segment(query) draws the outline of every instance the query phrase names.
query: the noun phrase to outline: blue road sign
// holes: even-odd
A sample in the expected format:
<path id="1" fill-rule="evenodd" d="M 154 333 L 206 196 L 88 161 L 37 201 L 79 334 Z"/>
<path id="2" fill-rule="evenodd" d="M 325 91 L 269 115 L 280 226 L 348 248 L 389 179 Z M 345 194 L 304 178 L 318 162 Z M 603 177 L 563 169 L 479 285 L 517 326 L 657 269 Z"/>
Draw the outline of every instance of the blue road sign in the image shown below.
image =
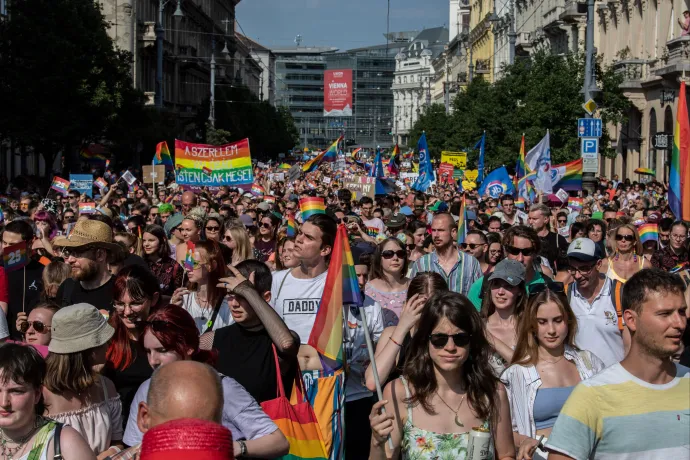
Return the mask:
<path id="1" fill-rule="evenodd" d="M 582 138 L 581 141 L 581 153 L 584 157 L 584 155 L 594 155 L 598 154 L 599 150 L 599 138 Z"/>
<path id="2" fill-rule="evenodd" d="M 590 137 L 597 138 L 602 137 L 602 120 L 598 118 L 579 118 L 578 121 L 578 137 Z"/>

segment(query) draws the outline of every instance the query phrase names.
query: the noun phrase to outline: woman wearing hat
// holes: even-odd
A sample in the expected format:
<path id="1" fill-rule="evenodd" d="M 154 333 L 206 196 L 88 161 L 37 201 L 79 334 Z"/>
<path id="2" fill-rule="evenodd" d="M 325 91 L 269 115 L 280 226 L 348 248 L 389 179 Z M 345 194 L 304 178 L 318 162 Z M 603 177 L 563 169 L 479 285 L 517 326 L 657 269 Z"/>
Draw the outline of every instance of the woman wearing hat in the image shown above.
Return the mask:
<path id="1" fill-rule="evenodd" d="M 94 453 L 98 454 L 107 450 L 112 446 L 121 446 L 122 434 L 122 409 L 120 398 L 112 382 L 94 372 L 94 366 L 106 365 L 106 351 L 115 331 L 107 322 L 101 313 L 92 305 L 82 303 L 62 308 L 53 316 L 51 329 L 52 337 L 46 362 L 47 369 L 43 392 L 46 408 L 45 416 L 73 427 L 80 433 Z"/>
<path id="2" fill-rule="evenodd" d="M 497 378 L 512 359 L 513 353 L 517 340 L 517 327 L 520 316 L 527 302 L 527 295 L 525 285 L 525 277 L 526 271 L 524 265 L 516 260 L 505 259 L 496 265 L 494 270 L 487 279 L 488 283 L 484 290 L 480 314 L 486 323 L 487 338 L 495 351 L 489 357 L 489 363 Z"/>
<path id="3" fill-rule="evenodd" d="M 86 442 L 75 429 L 69 426 L 61 426 L 59 435 L 55 434 L 58 423 L 43 416 L 45 405 L 41 391 L 46 372 L 46 363 L 34 348 L 22 345 L 9 343 L 0 347 L 0 458 L 4 460 L 15 459 L 21 460 L 28 459 L 45 460 L 54 458 L 58 451 L 64 460 L 95 460 L 96 457 Z"/>

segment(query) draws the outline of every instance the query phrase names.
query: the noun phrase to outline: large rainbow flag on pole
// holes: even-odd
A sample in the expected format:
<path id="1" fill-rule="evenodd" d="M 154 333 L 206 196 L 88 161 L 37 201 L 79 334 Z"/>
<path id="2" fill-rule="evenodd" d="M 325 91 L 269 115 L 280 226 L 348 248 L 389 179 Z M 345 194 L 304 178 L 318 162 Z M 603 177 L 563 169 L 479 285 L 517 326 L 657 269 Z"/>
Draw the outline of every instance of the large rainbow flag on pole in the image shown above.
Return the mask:
<path id="1" fill-rule="evenodd" d="M 326 151 L 321 153 L 311 160 L 305 163 L 302 168 L 303 172 L 307 173 L 316 170 L 321 163 L 325 160 L 326 161 L 335 162 L 337 158 L 338 147 L 340 142 L 344 139 L 341 135 Z"/>
<path id="2" fill-rule="evenodd" d="M 173 161 L 166 141 L 161 141 L 163 142 L 158 143 L 156 149 L 156 153 L 153 159 L 153 165 L 164 165 L 166 170 L 173 171 L 174 167 Z"/>
<path id="3" fill-rule="evenodd" d="M 354 262 L 348 239 L 347 229 L 344 224 L 340 224 L 337 231 L 323 294 L 308 343 L 324 356 L 339 363 L 343 363 L 343 306 L 348 305 L 362 306 L 363 299 L 358 284 L 354 266 Z"/>
<path id="4" fill-rule="evenodd" d="M 690 180 L 688 166 L 688 162 L 690 159 L 690 122 L 688 118 L 688 111 L 686 101 L 686 87 L 685 82 L 681 82 L 678 103 L 674 133 L 674 140 L 671 161 L 668 196 L 669 205 L 677 220 L 690 220 Z"/>

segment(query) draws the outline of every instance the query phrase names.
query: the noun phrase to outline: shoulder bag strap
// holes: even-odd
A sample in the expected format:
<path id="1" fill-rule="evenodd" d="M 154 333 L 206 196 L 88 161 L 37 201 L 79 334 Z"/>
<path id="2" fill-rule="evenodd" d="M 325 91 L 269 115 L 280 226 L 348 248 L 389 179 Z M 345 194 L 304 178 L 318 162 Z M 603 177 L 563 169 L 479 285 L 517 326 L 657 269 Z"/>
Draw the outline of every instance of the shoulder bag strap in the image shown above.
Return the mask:
<path id="1" fill-rule="evenodd" d="M 288 269 L 288 272 L 281 282 L 277 293 L 275 297 L 276 301 L 277 301 L 282 290 L 282 288 L 287 278 L 290 274 L 291 273 L 291 269 Z"/>
<path id="2" fill-rule="evenodd" d="M 59 422 L 57 422 L 55 427 L 55 431 L 53 439 L 54 451 L 54 460 L 63 460 L 63 457 L 61 453 L 60 441 L 60 437 L 63 424 Z"/>
<path id="3" fill-rule="evenodd" d="M 213 330 L 213 326 L 216 320 L 219 313 L 219 311 L 222 305 L 225 298 L 225 296 L 221 295 L 213 311 L 211 318 L 207 323 L 206 326 L 206 331 L 204 332 L 210 332 Z"/>
<path id="4" fill-rule="evenodd" d="M 281 370 L 279 363 L 279 359 L 277 353 L 276 348 L 274 344 L 272 344 L 272 349 L 274 357 L 276 372 L 277 387 L 278 393 L 278 397 L 285 397 L 285 393 L 284 386 L 282 379 Z"/>

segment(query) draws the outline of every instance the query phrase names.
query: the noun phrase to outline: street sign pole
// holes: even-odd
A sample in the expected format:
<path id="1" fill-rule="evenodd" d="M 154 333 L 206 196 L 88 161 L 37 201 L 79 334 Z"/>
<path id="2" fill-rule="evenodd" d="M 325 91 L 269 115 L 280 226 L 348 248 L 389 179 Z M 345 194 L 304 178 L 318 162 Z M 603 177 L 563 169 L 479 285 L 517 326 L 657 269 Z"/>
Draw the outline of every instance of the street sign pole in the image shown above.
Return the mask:
<path id="1" fill-rule="evenodd" d="M 592 105 L 593 101 L 591 92 L 593 80 L 594 46 L 594 12 L 595 0 L 587 0 L 586 34 L 585 35 L 585 71 L 583 88 L 584 98 L 584 107 L 587 118 L 593 118 L 593 113 L 596 109 L 596 104 Z M 596 180 L 593 173 L 583 171 L 583 188 L 593 194 L 596 184 Z"/>

